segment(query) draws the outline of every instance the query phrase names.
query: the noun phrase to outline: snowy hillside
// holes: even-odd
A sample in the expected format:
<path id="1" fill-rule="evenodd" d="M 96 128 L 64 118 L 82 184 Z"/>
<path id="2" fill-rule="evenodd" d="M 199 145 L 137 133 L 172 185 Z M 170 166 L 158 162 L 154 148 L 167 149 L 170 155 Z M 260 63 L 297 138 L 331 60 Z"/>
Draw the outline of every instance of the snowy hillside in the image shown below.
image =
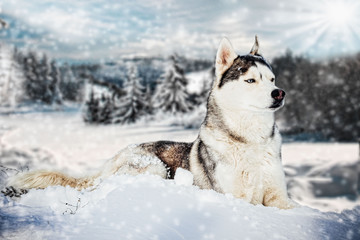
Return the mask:
<path id="1" fill-rule="evenodd" d="M 189 175 L 178 175 L 177 181 L 161 179 L 155 176 L 145 175 L 135 177 L 129 176 L 114 176 L 99 184 L 98 188 L 79 192 L 71 188 L 51 187 L 44 190 L 32 190 L 15 202 L 0 194 L 1 238 L 10 239 L 115 239 L 160 239 L 327 239 L 359 239 L 360 211 L 357 184 L 359 171 L 357 168 L 358 144 L 316 144 L 292 143 L 283 145 L 283 157 L 290 195 L 303 206 L 292 210 L 287 210 L 251 205 L 233 197 L 206 190 L 201 190 L 194 186 L 189 186 Z M 26 171 L 30 169 L 56 169 L 77 176 L 93 173 L 109 158 L 125 146 L 134 143 L 160 140 L 193 141 L 197 135 L 197 130 L 185 130 L 181 127 L 175 127 L 152 122 L 150 126 L 143 122 L 135 125 L 121 126 L 116 125 L 102 126 L 85 125 L 78 112 L 48 112 L 46 113 L 26 113 L 14 115 L 1 115 L 0 120 L 0 157 L 1 161 L 0 186 L 2 188 L 8 176 L 16 173 L 16 169 Z M 318 210 L 337 212 L 322 212 Z"/>

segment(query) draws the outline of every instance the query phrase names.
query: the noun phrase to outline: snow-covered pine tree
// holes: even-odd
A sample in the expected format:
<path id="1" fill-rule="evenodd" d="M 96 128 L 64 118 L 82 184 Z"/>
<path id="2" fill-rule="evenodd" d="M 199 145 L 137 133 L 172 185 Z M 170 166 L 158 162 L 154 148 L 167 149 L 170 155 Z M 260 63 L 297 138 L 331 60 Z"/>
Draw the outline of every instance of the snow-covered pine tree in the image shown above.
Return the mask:
<path id="1" fill-rule="evenodd" d="M 99 99 L 95 97 L 95 94 L 93 89 L 92 88 L 89 97 L 89 99 L 85 102 L 84 109 L 83 118 L 85 122 L 90 123 L 98 123 L 99 121 Z"/>
<path id="2" fill-rule="evenodd" d="M 113 99 L 109 96 L 108 95 L 102 94 L 99 105 L 99 113 L 98 122 L 104 124 L 108 124 L 112 123 L 112 116 L 114 109 L 114 103 Z"/>
<path id="3" fill-rule="evenodd" d="M 58 67 L 55 60 L 51 60 L 50 65 L 50 72 L 49 79 L 50 81 L 49 86 L 50 90 L 52 93 L 52 103 L 61 104 L 62 102 L 62 95 L 60 91 L 60 87 L 61 75 Z"/>
<path id="4" fill-rule="evenodd" d="M 169 64 L 165 72 L 161 76 L 158 84 L 156 88 L 155 99 L 155 107 L 165 112 L 171 112 L 173 115 L 177 112 L 188 112 L 191 108 L 191 104 L 189 100 L 189 95 L 186 88 L 188 82 L 184 74 L 183 70 L 178 63 L 176 55 L 172 55 L 170 58 Z"/>
<path id="5" fill-rule="evenodd" d="M 144 114 L 144 110 L 146 105 L 144 98 L 144 88 L 141 84 L 140 78 L 138 76 L 137 69 L 135 65 L 130 65 L 128 68 L 127 78 L 124 84 L 124 88 L 126 92 L 126 96 L 121 98 L 117 99 L 115 107 L 116 109 L 113 115 L 114 116 L 113 123 L 131 123 L 135 122 L 138 118 Z"/>
<path id="6" fill-rule="evenodd" d="M 19 49 L 15 48 L 14 47 L 13 52 L 11 67 L 11 72 L 10 72 L 12 80 L 10 99 L 10 105 L 14 106 L 19 104 L 25 100 L 24 91 L 24 90 L 23 86 L 26 79 L 24 74 L 23 67 L 19 61 L 18 60 L 18 59 L 22 59 L 22 54 L 17 50 Z"/>
<path id="7" fill-rule="evenodd" d="M 42 93 L 40 97 L 41 102 L 48 104 L 52 104 L 52 93 L 50 89 L 50 81 L 51 83 L 50 74 L 50 69 L 48 59 L 45 53 L 42 57 L 41 59 L 38 63 L 37 70 L 39 71 L 38 80 L 37 78 L 39 88 L 40 88 Z"/>
<path id="8" fill-rule="evenodd" d="M 22 56 L 22 54 L 17 58 L 19 63 L 22 65 L 22 71 L 24 72 L 25 80 L 23 86 L 25 95 L 28 100 L 41 103 L 50 104 L 55 104 L 53 103 L 62 104 L 62 99 L 59 87 L 60 73 L 55 61 L 56 60 L 50 60 L 44 53 L 40 61 L 35 52 L 30 52 Z"/>
<path id="9" fill-rule="evenodd" d="M 22 88 L 25 78 L 22 68 L 18 62 L 19 54 L 18 50 L 9 47 L 5 45 L 0 44 L 0 105 L 13 107 L 19 104 L 23 99 L 23 88 Z"/>
<path id="10" fill-rule="evenodd" d="M 146 114 L 149 115 L 153 114 L 154 109 L 153 100 L 153 94 L 149 84 L 147 84 L 146 86 L 145 97 L 144 95 L 145 103 L 145 109 L 144 109 Z"/>
<path id="11" fill-rule="evenodd" d="M 42 102 L 48 104 L 52 104 L 56 103 L 59 104 L 62 102 L 59 87 L 60 74 L 55 61 L 53 60 L 50 61 L 46 54 L 42 54 L 44 55 L 39 63 L 38 68 L 40 72 L 38 82 L 39 80 L 39 87 L 42 89 L 43 93 L 41 99 Z"/>
<path id="12" fill-rule="evenodd" d="M 22 60 L 22 64 L 25 77 L 25 80 L 24 85 L 23 85 L 26 98 L 31 101 L 33 99 L 32 92 L 32 79 L 36 78 L 35 77 L 34 73 L 31 70 L 31 63 L 32 59 L 30 58 L 30 54 L 27 54 L 26 56 L 25 54 Z"/>
<path id="13" fill-rule="evenodd" d="M 70 65 L 66 63 L 62 68 L 62 76 L 60 85 L 60 89 L 64 100 L 75 101 L 80 101 L 83 97 L 81 93 L 80 92 L 81 90 L 80 83 L 77 79 Z"/>
<path id="14" fill-rule="evenodd" d="M 24 57 L 24 70 L 26 78 L 26 80 L 24 84 L 25 92 L 27 96 L 27 98 L 31 101 L 42 102 L 45 93 L 44 92 L 44 88 L 41 75 L 41 71 L 40 63 L 35 53 L 33 52 L 29 52 L 27 56 Z"/>

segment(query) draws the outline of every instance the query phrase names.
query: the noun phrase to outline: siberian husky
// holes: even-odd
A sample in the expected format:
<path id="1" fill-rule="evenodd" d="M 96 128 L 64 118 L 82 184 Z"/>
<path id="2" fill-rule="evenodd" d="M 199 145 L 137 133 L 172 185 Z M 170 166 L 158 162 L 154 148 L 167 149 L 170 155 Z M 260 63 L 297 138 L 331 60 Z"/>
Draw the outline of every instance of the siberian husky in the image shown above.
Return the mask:
<path id="1" fill-rule="evenodd" d="M 286 209 L 294 207 L 294 203 L 288 198 L 284 173 L 281 161 L 281 137 L 274 118 L 274 112 L 284 105 L 285 92 L 275 86 L 275 77 L 269 64 L 258 52 L 259 44 L 256 36 L 255 42 L 249 54 L 243 55 L 237 55 L 228 39 L 224 38 L 221 42 L 217 52 L 215 65 L 216 77 L 209 95 L 207 105 L 207 115 L 201 126 L 197 139 L 191 143 L 185 143 L 162 141 L 129 146 L 121 151 L 106 163 L 102 170 L 94 176 L 82 178 L 73 178 L 57 172 L 39 171 L 20 174 L 9 180 L 8 185 L 15 189 L 45 188 L 52 185 L 70 186 L 79 189 L 95 186 L 102 179 L 115 174 L 138 174 L 146 172 L 159 175 L 170 179 L 174 178 L 177 169 L 182 168 L 192 172 L 194 179 L 194 184 L 203 189 L 212 189 L 221 193 L 231 193 L 234 197 L 243 199 L 253 204 L 261 204 Z"/>

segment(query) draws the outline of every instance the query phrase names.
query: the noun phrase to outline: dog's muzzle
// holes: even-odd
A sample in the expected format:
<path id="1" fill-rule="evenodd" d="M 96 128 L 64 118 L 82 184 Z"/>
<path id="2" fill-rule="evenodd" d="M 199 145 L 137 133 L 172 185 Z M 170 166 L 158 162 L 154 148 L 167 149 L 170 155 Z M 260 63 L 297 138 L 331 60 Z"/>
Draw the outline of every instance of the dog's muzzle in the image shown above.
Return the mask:
<path id="1" fill-rule="evenodd" d="M 271 92 L 271 96 L 274 100 L 272 106 L 271 104 L 270 108 L 277 108 L 282 106 L 284 98 L 285 98 L 286 92 L 281 89 L 276 89 Z"/>

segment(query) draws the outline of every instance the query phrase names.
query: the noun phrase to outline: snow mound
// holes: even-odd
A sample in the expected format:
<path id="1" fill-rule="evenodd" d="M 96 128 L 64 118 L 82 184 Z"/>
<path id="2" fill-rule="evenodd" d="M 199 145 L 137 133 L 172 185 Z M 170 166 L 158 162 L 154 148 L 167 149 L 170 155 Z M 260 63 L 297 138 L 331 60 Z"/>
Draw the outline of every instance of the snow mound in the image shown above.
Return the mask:
<path id="1" fill-rule="evenodd" d="M 178 168 L 176 171 L 174 179 L 176 184 L 178 185 L 191 186 L 193 183 L 193 174 L 189 171 L 182 168 Z"/>
<path id="2" fill-rule="evenodd" d="M 360 207 L 340 213 L 326 213 L 306 207 L 301 207 L 290 210 L 282 210 L 260 205 L 254 206 L 229 195 L 224 195 L 211 190 L 201 190 L 195 186 L 187 186 L 179 185 L 172 180 L 164 180 L 159 177 L 150 175 L 142 175 L 134 176 L 123 175 L 109 177 L 94 189 L 79 192 L 69 187 L 50 187 L 44 190 L 31 190 L 16 202 L 0 195 L 0 201 L 1 237 L 7 239 L 109 239 L 115 238 L 120 239 L 263 239 L 267 238 L 274 239 L 360 239 Z M 178 178 L 188 179 L 188 173 L 180 170 Z"/>

